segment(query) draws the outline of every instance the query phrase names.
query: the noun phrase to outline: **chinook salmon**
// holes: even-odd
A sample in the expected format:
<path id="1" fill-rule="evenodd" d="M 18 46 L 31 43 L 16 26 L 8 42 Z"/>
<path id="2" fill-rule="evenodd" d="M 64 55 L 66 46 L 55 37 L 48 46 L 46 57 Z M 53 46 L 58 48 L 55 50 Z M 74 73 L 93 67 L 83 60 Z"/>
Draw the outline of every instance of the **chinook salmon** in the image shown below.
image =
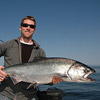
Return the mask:
<path id="1" fill-rule="evenodd" d="M 23 81 L 23 82 L 27 82 L 33 84 L 47 84 L 52 82 L 52 78 L 53 76 L 57 76 L 65 81 L 72 82 L 90 82 L 95 80 L 92 80 L 94 79 L 87 77 L 91 74 L 95 72 L 95 70 L 91 68 L 86 65 L 75 60 L 64 58 L 46 58 L 42 59 L 35 60 L 32 62 L 26 63 L 24 64 L 11 66 L 4 69 L 4 70 L 7 74 L 13 81 L 14 84 L 16 84 Z"/>

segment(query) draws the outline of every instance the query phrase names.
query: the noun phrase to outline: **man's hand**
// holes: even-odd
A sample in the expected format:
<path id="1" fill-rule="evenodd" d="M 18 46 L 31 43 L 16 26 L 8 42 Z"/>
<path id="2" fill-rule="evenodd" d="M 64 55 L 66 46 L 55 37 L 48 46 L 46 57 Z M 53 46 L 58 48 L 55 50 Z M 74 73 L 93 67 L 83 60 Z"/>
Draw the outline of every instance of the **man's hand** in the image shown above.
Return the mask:
<path id="1" fill-rule="evenodd" d="M 0 82 L 1 82 L 6 78 L 7 74 L 1 70 L 5 69 L 4 68 L 3 66 L 0 66 Z"/>
<path id="2" fill-rule="evenodd" d="M 63 79 L 62 79 L 57 76 L 53 76 L 52 81 L 53 84 L 55 84 L 59 83 L 63 81 Z"/>

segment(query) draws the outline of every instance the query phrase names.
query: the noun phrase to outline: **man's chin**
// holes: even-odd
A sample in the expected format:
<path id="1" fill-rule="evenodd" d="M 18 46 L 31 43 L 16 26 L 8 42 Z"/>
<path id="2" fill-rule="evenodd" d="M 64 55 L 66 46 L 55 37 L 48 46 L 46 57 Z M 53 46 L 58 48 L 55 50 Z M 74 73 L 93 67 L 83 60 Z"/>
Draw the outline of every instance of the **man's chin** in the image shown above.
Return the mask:
<path id="1" fill-rule="evenodd" d="M 33 33 L 32 35 L 28 34 L 23 35 L 24 38 L 30 38 L 28 39 L 32 38 Z"/>

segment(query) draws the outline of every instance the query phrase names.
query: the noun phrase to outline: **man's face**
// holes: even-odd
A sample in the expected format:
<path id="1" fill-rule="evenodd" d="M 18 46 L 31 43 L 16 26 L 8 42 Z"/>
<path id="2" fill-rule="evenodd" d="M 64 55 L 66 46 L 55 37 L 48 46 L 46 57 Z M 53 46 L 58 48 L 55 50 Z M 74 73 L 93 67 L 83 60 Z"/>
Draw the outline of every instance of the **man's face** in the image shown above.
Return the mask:
<path id="1" fill-rule="evenodd" d="M 32 38 L 33 33 L 34 35 L 35 28 L 31 28 L 33 27 L 27 25 L 36 25 L 35 24 L 35 22 L 31 20 L 28 19 L 24 20 L 22 27 L 21 25 L 20 28 L 20 29 L 22 37 L 27 38 Z M 28 24 L 26 25 L 24 24 Z"/>

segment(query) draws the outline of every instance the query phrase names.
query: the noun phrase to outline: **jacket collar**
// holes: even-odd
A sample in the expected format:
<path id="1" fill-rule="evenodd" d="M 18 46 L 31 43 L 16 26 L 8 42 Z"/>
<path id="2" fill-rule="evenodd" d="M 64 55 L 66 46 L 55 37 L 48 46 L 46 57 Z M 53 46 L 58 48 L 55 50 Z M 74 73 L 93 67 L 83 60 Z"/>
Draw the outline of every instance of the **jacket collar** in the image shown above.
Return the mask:
<path id="1" fill-rule="evenodd" d="M 34 47 L 34 49 L 39 49 L 40 47 L 40 46 L 36 41 L 32 39 Z M 15 39 L 20 45 L 20 37 L 17 37 L 19 38 Z"/>

